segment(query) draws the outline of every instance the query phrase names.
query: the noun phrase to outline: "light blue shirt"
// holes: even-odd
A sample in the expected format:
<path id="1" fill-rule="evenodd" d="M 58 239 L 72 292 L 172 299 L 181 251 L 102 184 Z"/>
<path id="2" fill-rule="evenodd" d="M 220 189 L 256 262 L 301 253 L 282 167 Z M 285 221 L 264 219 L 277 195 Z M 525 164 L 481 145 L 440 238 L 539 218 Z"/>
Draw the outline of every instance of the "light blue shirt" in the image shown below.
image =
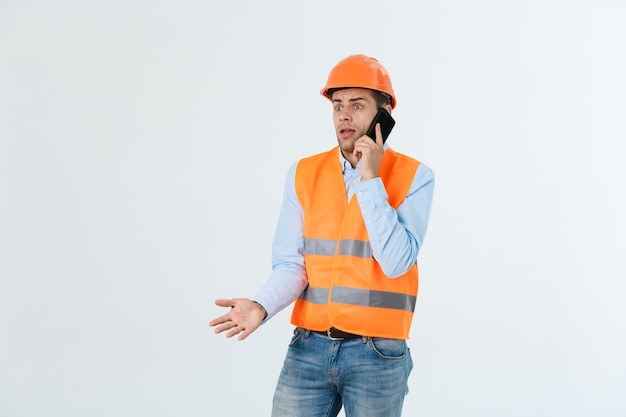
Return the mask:
<path id="1" fill-rule="evenodd" d="M 394 278 L 407 272 L 416 261 L 426 232 L 431 209 L 434 186 L 434 172 L 427 166 L 421 163 L 416 172 L 411 186 L 405 199 L 396 210 L 388 204 L 388 196 L 380 177 L 362 182 L 359 163 L 354 169 L 338 150 L 343 169 L 343 174 L 348 200 L 356 195 L 368 233 L 374 257 L 387 277 Z M 268 280 L 253 300 L 261 304 L 268 313 L 267 320 L 294 301 L 308 285 L 307 273 L 304 264 L 304 236 L 303 209 L 296 195 L 295 188 L 295 174 L 297 162 L 289 168 L 285 184 L 283 201 L 273 243 L 272 272 Z"/>

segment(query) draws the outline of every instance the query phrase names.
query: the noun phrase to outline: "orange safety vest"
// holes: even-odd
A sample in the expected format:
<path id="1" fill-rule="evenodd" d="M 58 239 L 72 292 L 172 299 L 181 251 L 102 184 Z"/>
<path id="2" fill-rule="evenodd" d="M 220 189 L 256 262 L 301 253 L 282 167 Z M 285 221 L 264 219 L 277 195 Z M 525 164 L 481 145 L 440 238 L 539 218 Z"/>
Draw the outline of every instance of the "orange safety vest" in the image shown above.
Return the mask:
<path id="1" fill-rule="evenodd" d="M 309 284 L 295 303 L 291 320 L 295 326 L 318 331 L 335 327 L 344 331 L 365 336 L 399 339 L 408 339 L 418 288 L 418 271 L 416 263 L 403 275 L 392 279 L 386 276 L 373 256 L 367 231 L 356 196 L 347 201 L 338 148 L 301 160 L 297 166 L 295 177 L 296 194 L 304 210 L 304 258 Z M 380 176 L 387 191 L 389 204 L 396 209 L 405 200 L 420 162 L 387 148 L 381 161 Z"/>

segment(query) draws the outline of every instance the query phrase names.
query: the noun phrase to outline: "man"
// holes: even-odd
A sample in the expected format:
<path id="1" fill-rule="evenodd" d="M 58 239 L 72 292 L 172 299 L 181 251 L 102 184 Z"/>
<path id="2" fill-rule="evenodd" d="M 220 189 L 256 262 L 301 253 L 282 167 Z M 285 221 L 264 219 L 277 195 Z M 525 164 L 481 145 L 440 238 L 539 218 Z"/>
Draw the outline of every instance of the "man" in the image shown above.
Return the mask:
<path id="1" fill-rule="evenodd" d="M 288 172 L 283 203 L 273 245 L 273 269 L 269 279 L 254 299 L 237 298 L 216 300 L 216 305 L 232 308 L 228 313 L 210 322 L 216 333 L 227 331 L 226 336 L 243 340 L 258 328 L 260 324 L 294 301 L 292 323 L 296 326 L 274 395 L 273 416 L 336 416 L 343 405 L 346 416 L 400 417 L 409 374 L 413 366 L 407 344 L 418 285 L 417 256 L 427 228 L 434 185 L 433 172 L 426 165 L 394 151 L 383 143 L 380 125 L 376 126 L 375 139 L 365 134 L 379 108 L 391 112 L 396 107 L 396 97 L 387 71 L 376 59 L 362 55 L 352 55 L 339 62 L 332 70 L 321 93 L 332 102 L 334 125 L 339 146 L 327 152 L 300 160 Z"/>

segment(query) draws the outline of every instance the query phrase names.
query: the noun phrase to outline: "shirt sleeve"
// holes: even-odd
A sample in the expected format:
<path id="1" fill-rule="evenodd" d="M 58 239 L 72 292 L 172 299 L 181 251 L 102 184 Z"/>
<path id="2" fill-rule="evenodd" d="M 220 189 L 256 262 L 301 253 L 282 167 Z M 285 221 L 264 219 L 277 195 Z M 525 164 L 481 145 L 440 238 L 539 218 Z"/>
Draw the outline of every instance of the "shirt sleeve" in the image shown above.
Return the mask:
<path id="1" fill-rule="evenodd" d="M 267 311 L 266 321 L 293 302 L 309 284 L 304 265 L 304 240 L 303 209 L 296 195 L 295 188 L 295 172 L 297 163 L 293 163 L 288 172 L 285 183 L 283 200 L 277 226 L 274 237 L 272 251 L 272 271 L 268 279 L 253 300 L 261 304 Z"/>
<path id="2" fill-rule="evenodd" d="M 434 185 L 434 173 L 427 165 L 420 164 L 414 176 L 413 182 L 405 199 L 396 210 L 388 204 L 388 195 L 380 178 L 375 178 L 361 183 L 358 187 L 356 193 L 372 247 L 373 255 L 386 275 L 391 278 L 395 278 L 407 272 L 413 264 L 417 263 L 417 257 L 425 236 L 430 215 Z"/>

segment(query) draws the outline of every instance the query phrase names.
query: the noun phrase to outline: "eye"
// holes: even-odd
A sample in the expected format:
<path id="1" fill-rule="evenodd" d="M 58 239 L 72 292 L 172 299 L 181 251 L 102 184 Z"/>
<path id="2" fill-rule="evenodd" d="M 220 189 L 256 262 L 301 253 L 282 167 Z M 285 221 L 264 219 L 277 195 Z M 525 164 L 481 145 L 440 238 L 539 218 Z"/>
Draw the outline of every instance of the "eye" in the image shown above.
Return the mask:
<path id="1" fill-rule="evenodd" d="M 340 105 L 336 105 L 338 106 L 335 106 L 335 111 L 341 111 L 343 108 L 344 107 Z"/>
<path id="2" fill-rule="evenodd" d="M 355 110 L 359 110 L 362 109 L 363 106 L 359 104 L 355 104 L 354 107 Z"/>

